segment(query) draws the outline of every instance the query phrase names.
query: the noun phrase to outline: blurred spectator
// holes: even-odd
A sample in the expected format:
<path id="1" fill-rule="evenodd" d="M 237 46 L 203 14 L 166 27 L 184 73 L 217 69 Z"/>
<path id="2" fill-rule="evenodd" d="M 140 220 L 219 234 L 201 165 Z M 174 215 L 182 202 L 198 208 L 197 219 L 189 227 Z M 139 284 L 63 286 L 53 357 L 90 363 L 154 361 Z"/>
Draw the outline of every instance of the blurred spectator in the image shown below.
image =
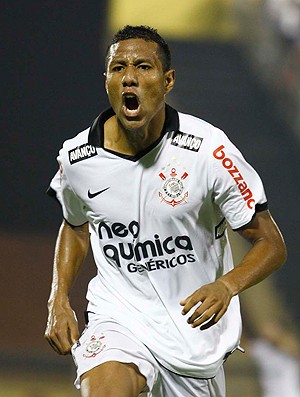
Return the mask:
<path id="1" fill-rule="evenodd" d="M 267 14 L 274 25 L 274 26 L 282 36 L 284 38 L 289 42 L 294 44 L 300 45 L 300 0 L 266 0 L 265 9 Z"/>
<path id="2" fill-rule="evenodd" d="M 300 140 L 300 29 L 300 0 L 250 0 L 246 1 L 239 0 L 235 0 L 239 15 L 243 18 L 242 31 L 242 35 L 251 51 L 254 60 L 253 64 L 256 69 L 271 91 L 277 96 L 278 102 L 278 110 L 283 116 L 296 135 Z"/>
<path id="3" fill-rule="evenodd" d="M 275 80 L 275 86 L 283 97 L 282 103 L 287 99 L 291 99 L 288 102 L 289 108 L 287 111 L 288 116 L 296 120 L 294 124 L 296 130 L 300 129 L 300 119 L 299 115 L 300 103 L 300 0 L 266 0 L 265 9 L 267 16 L 270 20 L 273 31 L 278 39 L 277 43 L 278 47 L 278 59 L 277 61 L 278 69 L 277 85 Z"/>

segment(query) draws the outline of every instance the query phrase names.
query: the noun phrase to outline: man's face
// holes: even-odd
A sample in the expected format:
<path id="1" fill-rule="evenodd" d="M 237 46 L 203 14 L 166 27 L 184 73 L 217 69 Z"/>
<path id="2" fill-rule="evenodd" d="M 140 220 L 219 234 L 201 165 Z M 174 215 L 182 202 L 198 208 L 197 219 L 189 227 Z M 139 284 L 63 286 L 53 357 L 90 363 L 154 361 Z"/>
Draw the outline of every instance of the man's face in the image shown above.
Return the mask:
<path id="1" fill-rule="evenodd" d="M 164 108 L 165 100 L 165 95 L 172 89 L 174 82 L 174 70 L 164 73 L 163 68 L 158 53 L 158 46 L 155 42 L 147 41 L 140 39 L 128 39 L 112 45 L 109 52 L 107 70 L 105 74 L 106 78 L 106 89 L 110 103 L 115 112 L 117 117 L 123 128 L 133 131 L 147 126 L 156 115 Z"/>

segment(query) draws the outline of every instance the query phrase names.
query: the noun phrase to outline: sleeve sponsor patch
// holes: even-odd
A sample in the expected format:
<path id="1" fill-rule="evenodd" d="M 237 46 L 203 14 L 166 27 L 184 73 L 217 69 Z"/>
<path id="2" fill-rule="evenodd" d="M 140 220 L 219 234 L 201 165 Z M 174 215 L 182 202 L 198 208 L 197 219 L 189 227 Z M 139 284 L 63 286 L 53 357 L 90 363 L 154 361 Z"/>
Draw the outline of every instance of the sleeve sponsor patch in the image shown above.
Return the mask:
<path id="1" fill-rule="evenodd" d="M 73 149 L 68 152 L 70 164 L 73 164 L 97 155 L 97 152 L 95 147 L 89 144 L 84 144 L 82 145 L 77 147 Z"/>
<path id="2" fill-rule="evenodd" d="M 202 143 L 203 139 L 204 138 L 197 137 L 191 134 L 187 134 L 179 131 L 175 131 L 173 136 L 171 144 L 175 146 L 177 146 L 181 148 L 193 151 L 198 152 Z"/>

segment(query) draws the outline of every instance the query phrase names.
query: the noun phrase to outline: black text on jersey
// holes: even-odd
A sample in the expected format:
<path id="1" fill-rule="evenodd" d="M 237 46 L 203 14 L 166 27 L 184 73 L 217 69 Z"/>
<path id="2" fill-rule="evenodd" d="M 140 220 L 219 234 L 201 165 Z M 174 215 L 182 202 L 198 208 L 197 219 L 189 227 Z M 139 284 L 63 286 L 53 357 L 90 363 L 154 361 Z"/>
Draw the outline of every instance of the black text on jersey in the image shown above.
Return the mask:
<path id="1" fill-rule="evenodd" d="M 97 152 L 95 147 L 91 145 L 87 144 L 83 144 L 83 145 L 77 147 L 73 149 L 68 152 L 70 164 L 73 164 L 97 155 Z"/>
<path id="2" fill-rule="evenodd" d="M 203 138 L 197 137 L 191 134 L 187 134 L 179 131 L 175 131 L 173 136 L 171 144 L 178 147 L 189 150 L 197 152 L 199 151 Z"/>

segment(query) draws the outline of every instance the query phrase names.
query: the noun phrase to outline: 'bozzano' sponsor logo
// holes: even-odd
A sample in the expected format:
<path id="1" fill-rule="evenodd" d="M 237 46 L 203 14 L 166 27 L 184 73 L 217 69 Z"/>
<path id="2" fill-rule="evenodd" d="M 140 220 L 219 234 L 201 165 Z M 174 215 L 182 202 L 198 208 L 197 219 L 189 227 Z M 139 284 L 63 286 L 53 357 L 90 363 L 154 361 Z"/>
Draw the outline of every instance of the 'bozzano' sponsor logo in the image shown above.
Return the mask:
<path id="1" fill-rule="evenodd" d="M 223 149 L 225 148 L 223 144 L 216 149 L 214 150 L 213 155 L 217 160 L 222 160 L 222 164 L 225 169 L 229 172 L 233 179 L 236 183 L 239 190 L 244 199 L 247 203 L 247 206 L 252 210 L 256 201 L 252 198 L 253 194 L 237 167 L 234 165 L 232 160 L 228 157 L 226 155 Z"/>
<path id="2" fill-rule="evenodd" d="M 83 144 L 83 145 L 77 147 L 73 149 L 68 152 L 70 164 L 73 164 L 86 159 L 97 155 L 97 152 L 95 147 L 91 145 L 87 144 Z"/>
<path id="3" fill-rule="evenodd" d="M 127 266 L 127 270 L 131 273 L 173 268 L 179 265 L 184 265 L 187 263 L 195 262 L 191 240 L 187 235 L 175 236 L 177 237 L 169 236 L 161 240 L 160 235 L 154 234 L 153 239 L 136 242 L 141 227 L 137 221 L 131 221 L 128 226 L 118 222 L 109 225 L 105 222 L 101 222 L 98 227 L 98 236 L 101 241 L 105 240 L 107 241 L 116 238 L 124 238 L 129 237 L 126 242 L 110 243 L 103 245 L 102 250 L 107 259 L 117 265 L 119 268 L 123 266 L 124 261 Z"/>
<path id="4" fill-rule="evenodd" d="M 203 140 L 203 138 L 197 137 L 193 135 L 184 133 L 179 131 L 178 131 L 174 133 L 171 144 L 175 146 L 177 146 L 181 148 L 193 151 L 198 152 L 200 147 Z"/>

